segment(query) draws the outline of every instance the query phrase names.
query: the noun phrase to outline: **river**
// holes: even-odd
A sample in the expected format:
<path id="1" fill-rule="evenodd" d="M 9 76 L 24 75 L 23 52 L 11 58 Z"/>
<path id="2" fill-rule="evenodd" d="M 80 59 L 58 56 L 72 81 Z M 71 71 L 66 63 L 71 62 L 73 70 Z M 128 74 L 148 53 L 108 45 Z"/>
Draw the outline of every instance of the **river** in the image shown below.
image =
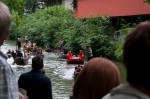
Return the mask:
<path id="1" fill-rule="evenodd" d="M 73 80 L 72 75 L 74 71 L 74 67 L 76 66 L 72 65 L 68 65 L 67 66 L 66 61 L 65 59 L 61 59 L 57 57 L 59 56 L 54 53 L 44 52 L 43 51 L 44 57 L 44 64 L 45 74 L 51 79 L 52 85 L 52 89 L 53 99 L 69 99 L 70 96 L 72 91 Z M 18 78 L 19 77 L 21 73 L 27 72 L 31 70 L 31 59 L 29 60 L 29 64 L 24 66 L 16 65 L 12 65 L 13 60 L 14 59 L 10 58 L 7 60 L 10 65 L 11 63 L 11 66 L 15 72 L 17 76 L 17 80 Z M 1 51 L 3 51 L 5 53 L 9 50 L 7 49 L 14 50 L 16 49 L 15 45 L 11 44 L 4 43 L 3 47 L 2 45 L 1 47 Z"/>

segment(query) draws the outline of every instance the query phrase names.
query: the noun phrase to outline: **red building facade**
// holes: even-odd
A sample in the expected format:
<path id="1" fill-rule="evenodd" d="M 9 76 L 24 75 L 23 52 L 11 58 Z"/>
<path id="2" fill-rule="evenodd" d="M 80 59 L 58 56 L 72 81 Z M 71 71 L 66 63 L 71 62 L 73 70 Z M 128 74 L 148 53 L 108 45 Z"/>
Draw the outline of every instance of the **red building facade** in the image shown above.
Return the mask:
<path id="1" fill-rule="evenodd" d="M 150 14 L 150 4 L 144 3 L 144 0 L 76 0 L 76 4 L 77 3 L 75 7 L 74 8 L 74 14 L 76 18 L 86 18 L 102 16 L 109 16 L 111 17 L 126 16 L 143 15 Z"/>

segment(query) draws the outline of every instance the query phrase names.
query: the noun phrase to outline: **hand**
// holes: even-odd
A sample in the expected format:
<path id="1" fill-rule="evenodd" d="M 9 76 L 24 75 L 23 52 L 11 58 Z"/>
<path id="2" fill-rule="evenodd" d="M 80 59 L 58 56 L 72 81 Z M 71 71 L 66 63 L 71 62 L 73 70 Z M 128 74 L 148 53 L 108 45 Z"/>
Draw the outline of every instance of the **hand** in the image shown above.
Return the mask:
<path id="1" fill-rule="evenodd" d="M 19 99 L 25 99 L 24 95 L 19 92 Z"/>

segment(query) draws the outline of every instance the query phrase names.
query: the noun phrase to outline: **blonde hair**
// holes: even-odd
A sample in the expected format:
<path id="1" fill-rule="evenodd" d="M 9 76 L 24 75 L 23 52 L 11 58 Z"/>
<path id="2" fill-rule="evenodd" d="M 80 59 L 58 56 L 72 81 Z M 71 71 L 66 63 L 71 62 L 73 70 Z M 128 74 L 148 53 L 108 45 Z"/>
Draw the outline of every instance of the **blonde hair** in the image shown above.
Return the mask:
<path id="1" fill-rule="evenodd" d="M 6 6 L 8 5 L 6 5 L 2 2 L 0 2 L 0 40 L 2 38 L 5 33 L 9 33 L 11 26 L 11 15 L 9 11 L 9 8 Z"/>

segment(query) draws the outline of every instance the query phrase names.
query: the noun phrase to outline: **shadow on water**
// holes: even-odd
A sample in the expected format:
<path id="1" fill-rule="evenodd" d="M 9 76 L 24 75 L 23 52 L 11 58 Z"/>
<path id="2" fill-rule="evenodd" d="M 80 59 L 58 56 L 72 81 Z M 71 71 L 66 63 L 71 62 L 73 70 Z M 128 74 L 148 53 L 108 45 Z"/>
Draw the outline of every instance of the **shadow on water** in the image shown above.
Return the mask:
<path id="1" fill-rule="evenodd" d="M 66 63 L 66 60 L 62 59 L 60 59 L 59 60 L 58 55 L 57 55 L 53 53 L 44 52 L 44 62 L 45 68 L 44 66 L 45 72 L 45 74 L 48 75 L 48 76 L 51 80 L 52 84 L 52 88 L 53 98 L 56 99 L 69 99 L 69 97 L 72 91 L 72 87 L 73 81 L 72 75 L 74 71 L 74 67 L 73 65 L 69 65 L 69 67 Z M 11 65 L 17 76 L 17 80 L 18 78 L 19 77 L 21 73 L 27 72 L 31 70 L 31 59 L 29 63 L 30 64 L 23 66 L 15 65 Z M 9 50 L 7 49 L 14 50 L 17 48 L 14 45 L 8 44 L 3 44 L 5 45 L 1 46 L 1 51 L 3 51 L 5 53 Z M 8 59 L 7 61 L 11 64 L 12 64 L 13 60 L 14 59 Z"/>

